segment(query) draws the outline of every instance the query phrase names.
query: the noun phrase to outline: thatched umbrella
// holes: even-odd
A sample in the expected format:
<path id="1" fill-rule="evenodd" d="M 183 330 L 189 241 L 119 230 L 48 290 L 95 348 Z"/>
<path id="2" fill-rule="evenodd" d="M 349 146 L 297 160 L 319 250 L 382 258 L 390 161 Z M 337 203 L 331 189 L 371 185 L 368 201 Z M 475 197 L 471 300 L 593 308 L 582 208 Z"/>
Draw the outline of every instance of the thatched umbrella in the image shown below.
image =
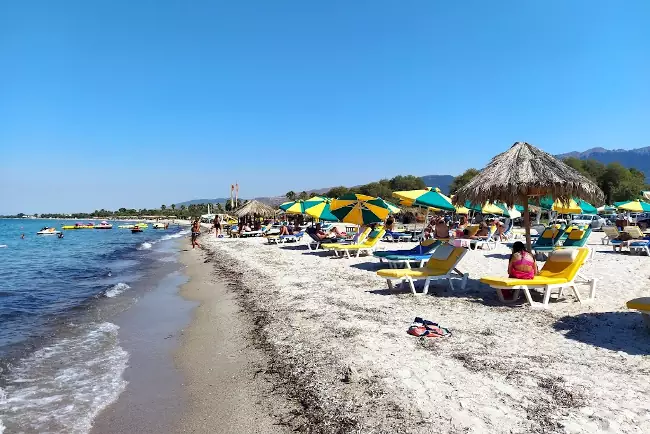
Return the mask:
<path id="1" fill-rule="evenodd" d="M 489 201 L 501 201 L 510 206 L 517 204 L 523 205 L 527 247 L 531 250 L 530 233 L 529 198 L 537 200 L 546 195 L 568 204 L 574 197 L 598 204 L 603 203 L 604 195 L 597 185 L 561 161 L 547 153 L 525 142 L 516 142 L 509 150 L 494 157 L 484 169 L 466 185 L 457 191 L 454 200 L 454 204 L 463 204 L 468 201 L 474 204 L 480 204 Z"/>
<path id="2" fill-rule="evenodd" d="M 270 206 L 256 200 L 252 200 L 247 203 L 234 211 L 235 216 L 240 217 L 238 218 L 254 215 L 252 216 L 272 217 L 276 215 L 276 210 Z"/>

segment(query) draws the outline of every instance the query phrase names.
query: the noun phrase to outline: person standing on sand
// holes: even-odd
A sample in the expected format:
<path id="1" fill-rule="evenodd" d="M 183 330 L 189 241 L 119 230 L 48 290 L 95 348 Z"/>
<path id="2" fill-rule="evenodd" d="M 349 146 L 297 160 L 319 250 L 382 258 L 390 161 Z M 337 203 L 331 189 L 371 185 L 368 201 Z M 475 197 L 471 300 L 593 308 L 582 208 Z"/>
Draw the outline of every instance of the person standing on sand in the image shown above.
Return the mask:
<path id="1" fill-rule="evenodd" d="M 215 234 L 216 238 L 219 238 L 221 234 L 221 223 L 219 220 L 219 215 L 215 216 L 215 217 L 213 222 L 215 230 Z"/>
<path id="2" fill-rule="evenodd" d="M 198 237 L 200 234 L 200 225 L 198 217 L 193 223 L 191 227 L 191 242 L 193 250 L 196 247 L 200 247 L 200 246 L 197 241 Z"/>

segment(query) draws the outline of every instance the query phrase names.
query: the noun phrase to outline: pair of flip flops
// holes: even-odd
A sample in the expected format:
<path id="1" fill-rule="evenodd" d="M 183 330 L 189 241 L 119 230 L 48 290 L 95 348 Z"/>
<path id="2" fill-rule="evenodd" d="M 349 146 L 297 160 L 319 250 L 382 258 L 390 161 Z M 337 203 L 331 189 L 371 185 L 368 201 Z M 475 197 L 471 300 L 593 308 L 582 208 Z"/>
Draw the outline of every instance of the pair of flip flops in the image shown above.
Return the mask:
<path id="1" fill-rule="evenodd" d="M 419 317 L 416 317 L 411 325 L 407 331 L 408 334 L 418 337 L 446 337 L 451 335 L 451 331 L 449 329 L 439 326 L 439 324 L 433 322 Z"/>

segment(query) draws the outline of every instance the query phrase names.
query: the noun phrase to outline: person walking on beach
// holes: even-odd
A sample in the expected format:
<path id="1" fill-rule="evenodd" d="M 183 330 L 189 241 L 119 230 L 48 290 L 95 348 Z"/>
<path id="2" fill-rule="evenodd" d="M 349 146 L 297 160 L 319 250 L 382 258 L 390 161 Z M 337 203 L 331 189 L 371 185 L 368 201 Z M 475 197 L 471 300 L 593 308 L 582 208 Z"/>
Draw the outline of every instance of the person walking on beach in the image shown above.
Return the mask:
<path id="1" fill-rule="evenodd" d="M 197 241 L 198 237 L 200 234 L 200 223 L 198 217 L 193 223 L 191 229 L 191 242 L 193 250 L 196 247 L 200 247 L 200 246 Z"/>
<path id="2" fill-rule="evenodd" d="M 219 238 L 221 235 L 221 223 L 219 220 L 219 215 L 215 216 L 215 217 L 213 222 L 215 230 L 215 234 L 216 238 Z"/>

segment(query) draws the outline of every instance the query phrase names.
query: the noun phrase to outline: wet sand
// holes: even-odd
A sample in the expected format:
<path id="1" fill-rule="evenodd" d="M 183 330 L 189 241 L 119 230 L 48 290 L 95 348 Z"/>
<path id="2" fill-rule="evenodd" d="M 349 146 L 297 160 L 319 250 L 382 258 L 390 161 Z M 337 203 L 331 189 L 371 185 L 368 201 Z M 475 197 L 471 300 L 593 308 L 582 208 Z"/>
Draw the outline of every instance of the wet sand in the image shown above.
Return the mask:
<path id="1" fill-rule="evenodd" d="M 186 250 L 186 239 L 178 243 L 181 250 L 182 276 L 175 275 L 175 284 L 165 283 L 144 296 L 119 319 L 121 342 L 130 354 L 129 366 L 124 376 L 129 383 L 124 393 L 94 421 L 92 434 L 135 433 L 267 433 L 271 434 L 288 432 L 273 414 L 286 414 L 286 406 L 265 377 L 265 354 L 254 347 L 249 336 L 255 330 L 231 293 L 213 277 L 214 265 L 206 263 L 203 250 Z"/>
<path id="2" fill-rule="evenodd" d="M 181 252 L 181 262 L 187 266 L 186 273 L 191 279 L 182 288 L 181 293 L 183 297 L 200 303 L 190 327 L 186 329 L 182 339 L 182 344 L 175 356 L 177 366 L 183 371 L 185 379 L 184 389 L 188 397 L 187 407 L 175 427 L 175 432 L 239 434 L 252 433 L 284 433 L 289 431 L 278 424 L 278 419 L 270 414 L 285 409 L 282 400 L 272 396 L 271 387 L 262 374 L 266 368 L 264 352 L 253 347 L 249 336 L 256 331 L 254 326 L 235 300 L 232 293 L 213 276 L 213 264 L 205 264 L 205 254 L 198 249 Z"/>

